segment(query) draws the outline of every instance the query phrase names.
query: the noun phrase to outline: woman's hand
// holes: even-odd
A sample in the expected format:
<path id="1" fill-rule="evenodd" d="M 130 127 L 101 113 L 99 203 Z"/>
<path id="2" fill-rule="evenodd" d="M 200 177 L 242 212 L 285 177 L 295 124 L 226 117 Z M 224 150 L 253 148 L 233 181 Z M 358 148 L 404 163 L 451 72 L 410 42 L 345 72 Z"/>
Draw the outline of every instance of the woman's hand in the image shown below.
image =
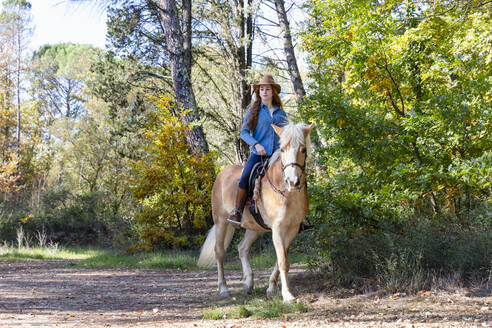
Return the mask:
<path id="1" fill-rule="evenodd" d="M 261 156 L 266 155 L 266 151 L 262 145 L 258 143 L 256 143 L 255 146 L 254 146 L 258 154 L 261 155 Z"/>

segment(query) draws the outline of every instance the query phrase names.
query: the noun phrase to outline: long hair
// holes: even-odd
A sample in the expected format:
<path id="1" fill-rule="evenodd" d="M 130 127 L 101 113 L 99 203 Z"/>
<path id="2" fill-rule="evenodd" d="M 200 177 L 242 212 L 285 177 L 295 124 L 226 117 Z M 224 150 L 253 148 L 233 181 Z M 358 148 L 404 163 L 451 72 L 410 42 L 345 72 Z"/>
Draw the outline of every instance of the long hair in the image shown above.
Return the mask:
<path id="1" fill-rule="evenodd" d="M 249 128 L 251 132 L 255 131 L 258 121 L 258 117 L 261 101 L 259 94 L 259 87 L 254 89 L 255 96 L 248 108 L 251 112 L 250 116 L 246 124 Z M 283 105 L 281 100 L 278 94 L 276 89 L 272 85 L 272 104 L 283 110 Z"/>

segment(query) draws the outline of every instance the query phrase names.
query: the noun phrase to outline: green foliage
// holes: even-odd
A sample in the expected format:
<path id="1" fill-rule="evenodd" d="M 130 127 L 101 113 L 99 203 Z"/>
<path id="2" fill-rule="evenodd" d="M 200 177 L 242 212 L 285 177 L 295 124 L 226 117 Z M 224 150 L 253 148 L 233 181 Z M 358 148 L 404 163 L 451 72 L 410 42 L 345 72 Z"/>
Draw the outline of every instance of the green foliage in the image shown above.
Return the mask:
<path id="1" fill-rule="evenodd" d="M 50 126 L 57 117 L 75 118 L 82 114 L 84 107 L 84 103 L 88 100 L 88 96 L 85 92 L 86 82 L 90 77 L 90 66 L 97 62 L 102 55 L 102 51 L 89 45 L 82 45 L 66 43 L 51 45 L 44 45 L 33 54 L 33 60 L 31 72 L 31 82 L 32 86 L 31 91 L 35 96 L 39 106 L 43 108 L 41 112 L 44 114 L 43 118 Z"/>
<path id="2" fill-rule="evenodd" d="M 103 114 L 106 119 L 105 133 L 109 132 L 112 148 L 117 153 L 119 158 L 135 160 L 141 159 L 145 152 L 143 145 L 145 140 L 140 133 L 147 119 L 146 111 L 154 105 L 148 100 L 149 90 L 149 85 L 152 85 L 152 95 L 168 92 L 170 88 L 162 83 L 156 76 L 161 76 L 165 74 L 163 69 L 153 66 L 149 67 L 133 59 L 121 59 L 109 54 L 90 67 L 95 79 L 87 81 L 87 86 L 96 98 L 104 101 L 108 111 Z"/>
<path id="3" fill-rule="evenodd" d="M 479 8 L 458 23 L 459 18 L 452 15 L 442 17 L 433 15 L 440 9 L 398 1 L 388 1 L 378 6 L 368 2 L 346 1 L 311 2 L 311 11 L 317 23 L 310 25 L 304 35 L 304 48 L 312 54 L 313 78 L 313 94 L 303 111 L 306 119 L 317 122 L 321 127 L 319 131 L 325 145 L 321 155 L 334 164 L 357 175 L 359 191 L 384 200 L 404 202 L 419 211 L 432 210 L 435 215 L 444 209 L 463 219 L 474 205 L 474 201 L 483 201 L 490 193 L 490 150 L 492 146 L 491 127 L 492 122 L 490 70 L 492 63 L 484 40 L 491 40 L 491 13 L 485 8 Z"/>
<path id="4" fill-rule="evenodd" d="M 128 101 L 112 111 L 113 99 L 104 100 L 101 82 L 112 77 L 109 73 L 105 75 L 90 68 L 105 61 L 101 51 L 90 46 L 70 44 L 45 45 L 35 52 L 31 63 L 29 99 L 22 103 L 21 143 L 19 152 L 15 155 L 15 111 L 12 106 L 13 91 L 5 89 L 2 105 L 1 125 L 2 133 L 0 139 L 4 156 L 0 183 L 5 187 L 2 191 L 2 211 L 0 215 L 0 238 L 7 241 L 14 241 L 16 229 L 21 226 L 32 239 L 38 230 L 46 229 L 49 240 L 67 245 L 72 244 L 127 247 L 134 235 L 133 217 L 138 208 L 129 187 L 131 161 L 126 154 L 132 153 L 133 158 L 141 158 L 141 151 L 134 151 L 142 146 L 142 140 L 119 132 L 139 129 L 142 115 L 126 120 L 129 115 L 118 115 L 124 112 L 128 114 L 135 88 L 130 87 L 123 90 Z M 146 108 L 144 103 L 138 110 L 139 115 Z"/>
<path id="5" fill-rule="evenodd" d="M 159 13 L 153 6 L 143 1 L 137 1 L 131 2 L 119 1 L 118 6 L 108 8 L 107 33 L 108 47 L 111 53 L 123 58 L 129 58 L 138 59 L 140 63 L 144 63 L 157 67 L 167 67 L 167 55 L 163 48 L 162 40 L 164 39 L 160 26 Z"/>
<path id="6" fill-rule="evenodd" d="M 9 193 L 17 191 L 19 187 L 16 183 L 19 177 L 16 170 L 18 163 L 17 157 L 13 153 L 5 154 L 0 163 L 0 192 L 6 194 L 4 193 Z"/>
<path id="7" fill-rule="evenodd" d="M 412 215 L 413 211 L 405 211 L 403 205 L 399 211 L 379 201 L 373 201 L 367 196 L 350 191 L 353 181 L 336 182 L 332 179 L 319 179 L 325 183 L 317 183 L 310 186 L 310 217 L 317 227 L 314 232 L 314 246 L 318 253 L 308 261 L 313 269 L 326 264 L 341 284 L 351 284 L 366 279 L 377 279 L 381 285 L 392 291 L 414 292 L 431 286 L 434 276 L 452 276 L 462 281 L 475 276 L 485 276 L 492 268 L 492 222 L 489 208 L 477 208 L 473 215 L 473 223 L 464 224 L 447 216 L 429 218 Z"/>
<path id="8" fill-rule="evenodd" d="M 492 63 L 489 50 L 492 30 L 490 4 L 454 4 L 446 2 L 413 2 L 393 0 L 376 3 L 350 0 L 334 1 L 310 1 L 307 6 L 312 19 L 303 34 L 303 47 L 310 55 L 312 94 L 301 109 L 305 120 L 317 123 L 317 156 L 318 174 L 310 187 L 311 214 L 319 229 L 315 238 L 321 261 L 328 261 L 340 278 L 348 282 L 363 277 L 379 277 L 390 289 L 396 286 L 425 286 L 430 272 L 459 272 L 461 277 L 483 272 L 492 264 L 492 255 L 489 251 L 491 234 L 491 154 L 492 144 L 491 77 Z"/>
<path id="9" fill-rule="evenodd" d="M 19 7 L 23 9 L 31 9 L 32 6 L 31 3 L 25 0 L 5 0 L 2 2 L 3 6 L 15 6 Z"/>
<path id="10" fill-rule="evenodd" d="M 21 187 L 19 181 L 21 174 L 18 169 L 21 164 L 20 152 L 16 134 L 17 130 L 16 121 L 16 117 L 19 111 L 22 112 L 23 108 L 18 104 L 16 95 L 21 91 L 22 87 L 19 83 L 18 79 L 23 79 L 25 70 L 24 62 L 22 61 L 27 38 L 31 34 L 30 13 L 31 4 L 23 0 L 5 0 L 0 7 L 0 201 L 3 201 L 17 192 Z"/>
<path id="11" fill-rule="evenodd" d="M 2 216 L 0 222 L 0 235 L 4 241 L 14 242 L 16 238 L 16 230 L 22 227 L 26 235 L 31 241 L 35 240 L 37 233 L 45 230 L 48 241 L 64 245 L 91 245 L 104 247 L 115 246 L 125 246 L 128 242 L 129 236 L 132 232 L 131 221 L 126 221 L 114 213 L 113 197 L 104 193 L 97 192 L 75 195 L 65 189 L 60 188 L 45 194 L 39 204 L 30 211 L 26 208 L 17 208 L 17 202 L 4 203 L 6 212 L 11 214 Z"/>
<path id="12" fill-rule="evenodd" d="M 0 136 L 0 193 L 4 194 L 16 191 L 19 187 L 17 181 L 20 178 L 18 172 L 16 172 L 19 160 L 18 155 L 16 154 L 14 146 L 16 142 L 13 133 L 8 133 L 11 131 L 15 131 L 15 123 L 13 107 L 13 95 L 14 93 L 12 81 L 7 76 L 3 76 L 0 80 L 0 128 L 2 132 Z M 0 71 L 7 71 L 8 69 L 6 64 L 0 61 Z"/>
<path id="13" fill-rule="evenodd" d="M 186 133 L 192 128 L 183 121 L 170 113 L 170 99 L 163 97 L 156 101 L 155 111 L 149 115 L 149 122 L 142 134 L 148 139 L 147 150 L 149 157 L 144 160 L 135 162 L 134 167 L 135 171 L 134 192 L 135 197 L 143 203 L 143 210 L 137 218 L 141 231 L 142 246 L 147 249 L 159 247 L 185 247 L 196 246 L 202 241 L 200 233 L 204 232 L 207 226 L 206 218 L 210 216 L 211 210 L 210 206 L 211 192 L 214 175 L 214 164 L 212 155 L 195 154 L 190 152 L 186 140 Z"/>

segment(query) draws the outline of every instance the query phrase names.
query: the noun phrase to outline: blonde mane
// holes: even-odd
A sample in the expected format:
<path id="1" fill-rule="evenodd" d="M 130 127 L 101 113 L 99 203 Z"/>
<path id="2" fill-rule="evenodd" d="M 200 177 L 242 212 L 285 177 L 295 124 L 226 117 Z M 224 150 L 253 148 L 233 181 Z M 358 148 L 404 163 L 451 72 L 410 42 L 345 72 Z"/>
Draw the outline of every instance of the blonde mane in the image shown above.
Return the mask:
<path id="1" fill-rule="evenodd" d="M 283 126 L 283 131 L 280 140 L 280 148 L 273 153 L 269 161 L 269 165 L 273 164 L 280 156 L 280 149 L 289 143 L 290 143 L 293 148 L 297 149 L 300 145 L 304 145 L 307 149 L 309 155 L 310 147 L 310 139 L 309 137 L 305 139 L 304 132 L 304 127 L 307 126 L 303 123 L 299 123 L 295 124 L 294 123 L 290 123 L 284 127 Z"/>

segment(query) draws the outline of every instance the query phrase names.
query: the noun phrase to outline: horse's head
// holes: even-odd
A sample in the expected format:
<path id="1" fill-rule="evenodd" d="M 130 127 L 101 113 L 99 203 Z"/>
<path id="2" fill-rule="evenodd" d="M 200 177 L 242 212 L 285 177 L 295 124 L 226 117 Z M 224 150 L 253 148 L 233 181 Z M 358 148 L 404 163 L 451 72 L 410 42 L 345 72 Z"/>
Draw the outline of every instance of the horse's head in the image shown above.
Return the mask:
<path id="1" fill-rule="evenodd" d="M 302 187 L 302 175 L 304 174 L 307 155 L 307 148 L 309 141 L 309 135 L 312 128 L 313 124 L 307 125 L 301 123 L 299 124 L 290 124 L 282 128 L 272 125 L 275 131 L 280 137 L 280 158 L 283 174 L 284 182 L 288 191 L 294 188 L 297 189 Z"/>

